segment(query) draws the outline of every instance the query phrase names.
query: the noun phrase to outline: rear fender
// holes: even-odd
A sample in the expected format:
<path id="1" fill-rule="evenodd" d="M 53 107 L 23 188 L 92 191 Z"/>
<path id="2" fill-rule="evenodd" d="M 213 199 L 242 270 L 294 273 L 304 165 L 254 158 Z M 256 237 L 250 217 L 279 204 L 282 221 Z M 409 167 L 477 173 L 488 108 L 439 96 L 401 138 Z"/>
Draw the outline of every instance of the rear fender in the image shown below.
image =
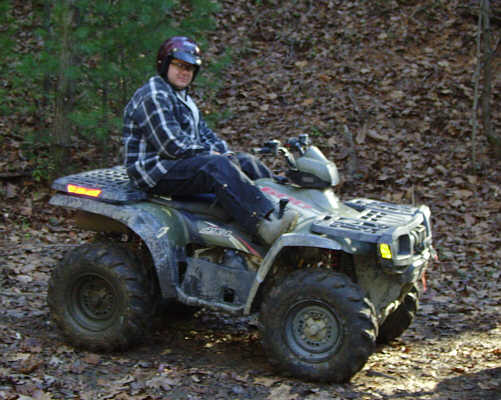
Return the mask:
<path id="1" fill-rule="evenodd" d="M 141 238 L 149 249 L 157 272 L 163 298 L 176 298 L 177 265 L 176 247 L 184 246 L 187 241 L 188 233 L 182 221 L 182 216 L 175 210 L 145 202 L 122 205 L 115 205 L 101 202 L 90 199 L 60 194 L 55 194 L 48 203 L 55 206 L 60 206 L 72 209 L 80 210 L 109 218 L 122 224 L 129 228 Z"/>
<path id="2" fill-rule="evenodd" d="M 343 246 L 339 243 L 331 239 L 319 236 L 308 234 L 290 233 L 281 236 L 273 245 L 269 250 L 257 272 L 253 283 L 250 290 L 244 310 L 244 314 L 246 315 L 250 314 L 252 304 L 260 286 L 268 274 L 277 256 L 283 248 L 290 247 L 312 247 L 333 250 L 342 250 Z"/>

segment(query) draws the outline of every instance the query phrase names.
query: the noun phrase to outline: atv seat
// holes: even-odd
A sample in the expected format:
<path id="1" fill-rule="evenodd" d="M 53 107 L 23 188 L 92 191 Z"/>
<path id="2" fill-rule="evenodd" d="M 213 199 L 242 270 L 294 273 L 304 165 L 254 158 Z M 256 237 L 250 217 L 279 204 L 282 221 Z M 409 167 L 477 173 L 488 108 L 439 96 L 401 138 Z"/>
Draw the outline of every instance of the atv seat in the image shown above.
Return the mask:
<path id="1" fill-rule="evenodd" d="M 117 205 L 136 203 L 142 201 L 149 201 L 178 209 L 200 214 L 208 215 L 225 220 L 229 219 L 228 214 L 217 204 L 215 195 L 210 193 L 187 196 L 162 196 L 150 194 L 138 188 L 132 184 L 123 166 L 116 166 L 112 168 L 92 170 L 59 178 L 53 182 L 52 188 L 58 191 Z"/>
<path id="2" fill-rule="evenodd" d="M 167 196 L 153 195 L 150 199 L 151 202 L 163 205 L 197 214 L 201 214 L 214 217 L 226 222 L 230 221 L 232 218 L 218 203 L 215 195 L 210 193 L 200 194 L 186 196 L 173 196 L 169 197 Z"/>

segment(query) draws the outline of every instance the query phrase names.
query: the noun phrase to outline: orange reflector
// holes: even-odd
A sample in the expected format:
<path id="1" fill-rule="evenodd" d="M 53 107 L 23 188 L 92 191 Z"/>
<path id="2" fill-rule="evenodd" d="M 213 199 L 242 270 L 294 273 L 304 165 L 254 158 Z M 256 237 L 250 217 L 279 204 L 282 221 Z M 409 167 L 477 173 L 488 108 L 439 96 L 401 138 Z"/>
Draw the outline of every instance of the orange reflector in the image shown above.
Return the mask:
<path id="1" fill-rule="evenodd" d="M 101 194 L 102 190 L 100 189 L 93 189 L 80 186 L 73 185 L 68 183 L 67 188 L 68 193 L 71 193 L 93 197 L 97 197 Z"/>

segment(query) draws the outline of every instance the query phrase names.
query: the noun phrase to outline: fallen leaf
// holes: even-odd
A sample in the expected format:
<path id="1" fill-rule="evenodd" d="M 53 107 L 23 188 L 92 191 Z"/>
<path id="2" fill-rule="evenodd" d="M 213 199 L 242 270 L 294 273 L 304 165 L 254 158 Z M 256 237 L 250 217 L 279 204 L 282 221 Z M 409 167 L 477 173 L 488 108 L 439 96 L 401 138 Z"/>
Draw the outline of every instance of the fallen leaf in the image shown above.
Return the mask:
<path id="1" fill-rule="evenodd" d="M 275 378 L 262 377 L 258 377 L 254 379 L 254 382 L 258 384 L 266 387 L 270 387 L 277 383 L 277 379 Z"/>
<path id="2" fill-rule="evenodd" d="M 395 90 L 390 93 L 390 97 L 394 100 L 400 100 L 404 98 L 405 97 L 405 93 L 403 91 L 399 90 Z"/>
<path id="3" fill-rule="evenodd" d="M 308 64 L 308 61 L 297 61 L 296 63 L 295 61 L 295 66 L 301 69 L 305 68 Z"/>
<path id="4" fill-rule="evenodd" d="M 460 199 L 464 199 L 473 196 L 474 193 L 472 191 L 465 189 L 458 189 L 453 192 L 455 197 Z"/>
<path id="5" fill-rule="evenodd" d="M 90 353 L 88 354 L 81 360 L 88 364 L 96 365 L 100 363 L 101 359 L 102 358 L 98 355 L 93 353 Z"/>
<path id="6" fill-rule="evenodd" d="M 297 394 L 291 394 L 290 392 L 292 388 L 289 385 L 285 384 L 281 384 L 280 386 L 271 389 L 270 394 L 267 399 L 274 400 L 294 400 L 299 399 L 299 395 Z"/>
<path id="7" fill-rule="evenodd" d="M 382 141 L 387 141 L 388 139 L 388 137 L 384 135 L 379 134 L 377 131 L 373 130 L 368 130 L 367 135 L 373 139 L 375 140 Z"/>

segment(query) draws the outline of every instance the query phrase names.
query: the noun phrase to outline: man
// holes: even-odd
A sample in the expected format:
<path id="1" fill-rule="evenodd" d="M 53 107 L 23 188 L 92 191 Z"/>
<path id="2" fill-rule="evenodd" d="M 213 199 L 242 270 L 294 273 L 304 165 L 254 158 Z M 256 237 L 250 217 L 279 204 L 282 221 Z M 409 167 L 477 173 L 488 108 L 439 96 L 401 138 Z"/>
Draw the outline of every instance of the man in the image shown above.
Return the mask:
<path id="1" fill-rule="evenodd" d="M 199 71 L 202 61 L 199 48 L 191 39 L 184 37 L 172 37 L 163 43 L 158 52 L 156 65 L 158 74 L 150 79 L 144 86 L 137 90 L 125 108 L 123 133 L 125 149 L 125 167 L 132 182 L 142 189 L 152 193 L 172 195 L 188 195 L 213 192 L 220 203 L 240 224 L 267 244 L 271 244 L 282 234 L 291 230 L 296 223 L 298 216 L 296 212 L 286 209 L 280 218 L 275 204 L 256 187 L 252 180 L 271 176 L 270 170 L 255 158 L 247 154 L 233 154 L 225 141 L 220 139 L 206 124 L 196 105 L 186 91 Z"/>

